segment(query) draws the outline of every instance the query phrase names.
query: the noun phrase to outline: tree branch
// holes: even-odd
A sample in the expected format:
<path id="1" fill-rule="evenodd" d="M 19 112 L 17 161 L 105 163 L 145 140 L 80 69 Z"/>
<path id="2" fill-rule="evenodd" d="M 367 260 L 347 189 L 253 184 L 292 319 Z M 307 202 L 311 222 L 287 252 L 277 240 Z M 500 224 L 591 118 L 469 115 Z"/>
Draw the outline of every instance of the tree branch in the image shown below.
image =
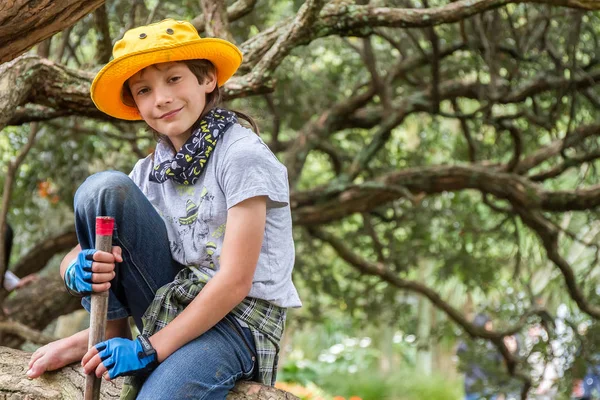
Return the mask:
<path id="1" fill-rule="evenodd" d="M 338 182 L 326 187 L 319 187 L 309 191 L 291 193 L 291 204 L 294 211 L 293 217 L 296 224 L 303 225 L 322 224 L 343 218 L 356 212 L 365 212 L 388 202 L 407 196 L 393 188 L 402 187 L 411 193 L 439 194 L 445 191 L 456 191 L 472 189 L 509 201 L 512 205 L 536 210 L 557 211 L 584 210 L 600 206 L 600 184 L 584 189 L 551 191 L 521 176 L 475 165 L 464 166 L 460 165 L 442 166 L 409 168 L 384 174 L 362 184 L 342 184 Z"/>
<path id="2" fill-rule="evenodd" d="M 515 207 L 516 210 L 524 223 L 537 233 L 541 240 L 549 259 L 557 266 L 562 274 L 570 296 L 576 303 L 581 310 L 595 319 L 600 319 L 600 306 L 590 304 L 578 286 L 575 274 L 568 262 L 559 254 L 559 246 L 558 242 L 559 232 L 555 225 L 545 218 L 540 211 L 528 209 L 525 207 Z"/>
<path id="3" fill-rule="evenodd" d="M 554 178 L 560 175 L 569 169 L 573 167 L 580 166 L 585 163 L 591 162 L 600 158 L 600 150 L 596 150 L 589 153 L 586 153 L 582 155 L 573 156 L 566 159 L 558 165 L 555 166 L 545 171 L 540 172 L 530 176 L 529 177 L 532 181 L 537 182 L 542 182 L 548 179 Z"/>
<path id="4" fill-rule="evenodd" d="M 512 124 L 502 121 L 498 123 L 499 127 L 508 131 L 512 139 L 514 149 L 513 154 L 511 158 L 504 169 L 505 171 L 509 172 L 513 172 L 520 160 L 523 149 L 523 144 L 521 132 Z"/>
<path id="5" fill-rule="evenodd" d="M 93 77 L 90 73 L 68 69 L 45 59 L 34 56 L 25 55 L 0 66 L 0 88 L 11 88 L 0 92 L 0 130 L 4 128 L 14 115 L 17 106 L 21 106 L 28 102 L 36 103 L 47 107 L 67 109 L 74 113 L 90 116 L 100 116 L 105 115 L 96 109 L 89 95 L 89 86 Z"/>
<path id="6" fill-rule="evenodd" d="M 6 222 L 10 201 L 13 189 L 13 185 L 15 177 L 20 166 L 35 142 L 35 139 L 39 129 L 37 123 L 31 123 L 30 132 L 26 143 L 13 161 L 9 162 L 5 178 L 2 196 L 2 206 L 0 209 L 0 243 L 5 243 L 5 238 L 4 240 Z M 5 252 L 6 250 L 4 244 L 0 248 L 0 303 L 1 305 L 7 294 L 6 290 L 3 287 L 5 273 L 7 269 L 7 265 L 5 265 L 6 257 Z"/>
<path id="7" fill-rule="evenodd" d="M 10 334 L 18 336 L 23 339 L 37 344 L 44 345 L 56 340 L 56 338 L 47 335 L 42 332 L 32 329 L 27 326 L 14 321 L 0 322 L 0 337 L 3 334 Z"/>
<path id="8" fill-rule="evenodd" d="M 66 292 L 63 281 L 59 273 L 49 274 L 42 279 L 38 279 L 24 287 L 19 289 L 2 303 L 2 305 L 10 319 L 33 329 L 41 331 L 49 324 L 61 315 L 65 315 L 82 308 L 79 298 L 73 297 Z M 21 345 L 24 341 L 23 337 L 12 335 L 4 335 L 0 344 L 15 348 Z"/>
<path id="9" fill-rule="evenodd" d="M 103 4 L 105 0 L 64 0 L 60 1 L 44 0 L 33 2 L 26 0 L 13 0 L 5 4 L 0 10 L 0 64 L 12 60 L 36 44 L 74 24 L 79 20 Z"/>
<path id="10" fill-rule="evenodd" d="M 224 0 L 201 0 L 200 2 L 202 7 L 204 20 L 204 25 L 206 33 L 209 37 L 215 37 L 223 39 L 233 43 L 235 42 L 230 32 L 229 31 L 226 7 Z"/>
<path id="11" fill-rule="evenodd" d="M 343 174 L 338 177 L 339 182 L 352 182 L 368 164 L 379 150 L 386 144 L 389 139 L 394 128 L 401 124 L 404 119 L 408 114 L 403 107 L 395 108 L 395 112 L 391 114 L 380 123 L 376 132 L 372 135 L 372 139 L 356 157 L 346 174 Z"/>
<path id="12" fill-rule="evenodd" d="M 112 42 L 111 40 L 107 13 L 105 4 L 103 4 L 94 11 L 94 23 L 97 34 L 96 51 L 96 64 L 102 65 L 109 62 L 112 54 Z"/>
<path id="13" fill-rule="evenodd" d="M 11 118 L 7 123 L 8 126 L 18 126 L 26 123 L 48 121 L 60 117 L 72 115 L 72 111 L 61 109 L 55 110 L 51 108 L 34 104 L 25 104 L 24 106 L 20 106 L 15 109 Z"/>
<path id="14" fill-rule="evenodd" d="M 375 33 L 375 28 L 382 27 L 410 28 L 427 27 L 443 24 L 458 22 L 477 14 L 513 3 L 535 3 L 592 10 L 600 10 L 600 3 L 594 0 L 459 0 L 443 6 L 424 9 L 379 7 L 365 6 L 339 2 L 330 2 L 324 7 L 309 34 L 299 37 L 296 46 L 305 45 L 318 38 L 333 35 L 363 37 Z M 259 61 L 280 37 L 284 36 L 293 20 L 288 18 L 248 40 L 240 47 L 246 56 L 243 69 L 248 70 Z"/>
<path id="15" fill-rule="evenodd" d="M 0 131 L 9 124 L 68 115 L 78 115 L 108 121 L 118 121 L 96 109 L 89 95 L 89 87 L 94 76 L 86 71 L 74 70 L 35 56 L 25 55 L 10 62 L 0 65 Z M 256 94 L 265 93 L 272 89 L 264 82 L 260 81 L 253 84 L 248 81 L 246 76 L 231 78 L 224 88 L 224 100 Z M 29 117 L 23 116 L 24 110 L 17 108 L 28 103 L 35 103 L 34 109 L 38 111 L 36 115 Z"/>
<path id="16" fill-rule="evenodd" d="M 298 133 L 296 138 L 293 143 L 288 149 L 286 153 L 286 164 L 288 168 L 290 187 L 294 187 L 296 184 L 309 151 L 313 148 L 315 143 L 326 133 L 330 133 L 336 130 L 335 126 L 342 124 L 346 117 L 360 107 L 365 105 L 375 94 L 375 88 L 372 86 L 364 91 L 357 90 L 357 94 L 341 101 L 329 109 L 325 111 L 315 119 L 306 123 Z"/>
<path id="17" fill-rule="evenodd" d="M 313 29 L 313 25 L 317 19 L 325 0 L 307 0 L 301 7 L 293 21 L 281 33 L 275 42 L 269 49 L 261 59 L 254 67 L 248 80 L 252 82 L 270 77 L 272 73 L 293 48 L 297 47 L 299 41 L 308 35 Z"/>
<path id="18" fill-rule="evenodd" d="M 233 22 L 243 17 L 251 12 L 254 8 L 258 0 L 238 0 L 227 8 L 227 19 L 229 22 Z M 191 20 L 191 22 L 200 34 L 205 31 L 205 19 L 203 15 L 200 15 Z"/>
<path id="19" fill-rule="evenodd" d="M 377 276 L 397 288 L 417 293 L 427 298 L 434 306 L 442 311 L 468 334 L 474 338 L 479 338 L 491 340 L 502 340 L 503 336 L 508 336 L 520 331 L 527 321 L 530 316 L 543 312 L 545 310 L 537 309 L 533 309 L 521 316 L 519 322 L 512 326 L 501 331 L 489 331 L 468 321 L 459 310 L 453 307 L 441 298 L 435 290 L 419 282 L 401 278 L 383 263 L 372 263 L 355 253 L 341 239 L 337 238 L 332 234 L 322 229 L 315 227 L 310 227 L 308 230 L 311 235 L 330 245 L 343 260 L 362 273 L 369 275 Z"/>
<path id="20" fill-rule="evenodd" d="M 31 400 L 84 399 L 85 376 L 79 363 L 74 363 L 58 370 L 44 373 L 39 379 L 26 379 L 25 374 L 32 353 L 25 352 L 4 347 L 0 347 L 0 375 L 3 379 L 0 388 L 0 398 L 15 400 Z M 239 381 L 227 396 L 227 400 L 300 400 L 296 396 L 282 390 L 248 381 Z M 107 382 L 103 382 L 99 400 L 119 400 L 123 381 L 122 377 Z"/>
<path id="21" fill-rule="evenodd" d="M 594 136 L 600 136 L 600 124 L 592 124 L 579 127 L 568 136 L 555 141 L 546 146 L 540 148 L 528 156 L 522 159 L 515 168 L 515 173 L 522 175 L 539 165 L 553 157 L 560 154 L 561 149 L 565 149 L 577 146 L 583 142 L 588 138 Z"/>
<path id="22" fill-rule="evenodd" d="M 473 164 L 476 160 L 476 145 L 472 135 L 466 118 L 461 116 L 456 116 L 459 120 L 463 134 L 466 140 L 468 149 L 468 157 Z M 454 112 L 459 115 L 463 114 L 456 99 L 451 99 L 452 107 L 453 105 Z"/>
<path id="23" fill-rule="evenodd" d="M 77 237 L 74 229 L 71 228 L 63 232 L 43 240 L 33 245 L 31 249 L 24 256 L 19 259 L 12 269 L 15 274 L 21 277 L 38 272 L 43 269 L 51 258 L 57 254 L 71 249 L 77 245 Z"/>

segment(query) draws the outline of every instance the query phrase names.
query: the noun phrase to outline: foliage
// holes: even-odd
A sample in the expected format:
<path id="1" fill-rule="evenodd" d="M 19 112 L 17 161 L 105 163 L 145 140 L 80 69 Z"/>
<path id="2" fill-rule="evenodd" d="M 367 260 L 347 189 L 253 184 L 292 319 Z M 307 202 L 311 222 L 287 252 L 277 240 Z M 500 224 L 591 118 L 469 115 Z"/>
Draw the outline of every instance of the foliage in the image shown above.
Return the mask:
<path id="1" fill-rule="evenodd" d="M 348 397 L 363 387 L 363 400 L 413 392 L 417 399 L 456 394 L 455 385 L 436 385 L 437 377 L 420 379 L 415 351 L 397 349 L 408 367 L 384 377 L 376 372 L 381 353 L 369 346 L 342 353 L 331 363 L 318 360 L 322 350 L 340 344 L 367 325 L 378 331 L 387 326 L 414 337 L 414 343 L 429 352 L 428 342 L 451 344 L 467 338 L 465 327 L 438 310 L 425 315 L 422 294 L 404 289 L 354 263 L 314 233 L 317 228 L 335 236 L 360 260 L 379 267 L 397 278 L 422 284 L 440 296 L 441 302 L 458 310 L 468 322 L 476 312 L 486 311 L 502 330 L 515 324 L 533 307 L 544 307 L 548 318 L 526 317 L 520 334 L 525 336 L 528 328 L 543 324 L 548 333 L 533 347 L 543 360 L 553 360 L 551 341 L 559 337 L 564 354 L 560 365 L 565 378 L 576 375 L 579 347 L 595 351 L 599 344 L 578 333 L 576 326 L 596 326 L 595 317 L 582 312 L 565 286 L 565 275 L 548 256 L 548 240 L 528 223 L 527 216 L 537 212 L 558 231 L 557 249 L 573 270 L 574 282 L 590 305 L 600 305 L 598 257 L 598 209 L 592 206 L 564 211 L 543 209 L 529 190 L 527 201 L 490 193 L 478 177 L 483 171 L 492 173 L 489 184 L 500 193 L 507 181 L 551 191 L 555 198 L 571 190 L 573 197 L 598 182 L 599 133 L 592 134 L 522 170 L 507 170 L 514 156 L 521 163 L 543 150 L 572 139 L 579 129 L 600 120 L 600 103 L 592 78 L 598 71 L 600 26 L 598 13 L 522 2 L 484 11 L 456 22 L 420 27 L 376 26 L 365 36 L 356 30 L 298 42 L 272 74 L 275 81 L 273 92 L 229 100 L 227 106 L 249 112 L 259 123 L 262 137 L 290 169 L 292 198 L 316 192 L 306 206 L 326 215 L 331 197 L 340 203 L 329 207 L 344 207 L 344 197 L 338 193 L 352 185 L 375 184 L 398 172 L 415 175 L 401 185 L 389 184 L 378 196 L 403 193 L 373 207 L 369 204 L 334 221 L 308 226 L 300 219 L 295 219 L 296 267 L 293 275 L 305 307 L 290 312 L 290 329 L 311 328 L 294 341 L 321 339 L 323 346 L 301 345 L 305 356 L 295 359 L 292 352 L 282 372 L 283 379 L 305 384 L 312 382 L 333 393 Z M 18 173 L 8 215 L 17 232 L 13 264 L 39 241 L 73 225 L 72 198 L 79 185 L 90 173 L 111 168 L 128 173 L 137 159 L 152 152 L 153 140 L 142 124 L 117 122 L 75 115 L 43 121 L 36 143 Z M 145 0 L 134 13 L 130 1 L 106 1 L 109 31 L 113 42 L 131 25 L 144 24 L 153 9 L 155 21 L 168 17 L 191 20 L 202 13 L 200 2 Z M 50 60 L 77 70 L 97 71 L 96 49 L 99 36 L 93 15 L 89 15 L 51 40 Z M 259 0 L 249 14 L 229 24 L 231 35 L 239 45 L 297 14 L 301 1 Z M 6 166 L 24 145 L 29 125 L 7 126 L 0 133 L 0 186 L 4 183 Z M 454 166 L 474 168 L 465 185 L 452 186 L 456 175 L 434 180 L 428 171 L 445 171 Z M 378 76 L 385 85 L 358 107 L 336 114 L 336 106 L 369 92 Z M 395 0 L 385 4 L 375 1 L 370 6 L 431 8 L 447 6 L 449 2 Z M 527 356 L 521 354 L 519 370 L 529 373 L 535 386 L 539 381 Z M 395 114 L 402 116 L 388 131 L 382 128 L 385 118 Z M 74 51 L 57 52 L 66 38 Z M 348 380 L 350 366 L 365 369 L 356 373 Z M 559 382 L 564 394 L 570 390 L 567 380 Z M 331 7 L 352 2 L 328 2 Z M 348 172 L 358 165 L 355 177 Z M 368 332 L 374 342 L 379 336 Z M 433 98 L 436 87 L 441 97 Z M 375 145 L 379 150 L 365 153 Z"/>
<path id="2" fill-rule="evenodd" d="M 369 336 L 355 337 L 347 336 L 348 328 L 344 329 L 342 324 L 326 323 L 321 325 L 308 327 L 294 333 L 293 349 L 287 357 L 286 362 L 278 375 L 278 381 L 309 387 L 313 385 L 322 389 L 331 396 L 339 396 L 347 399 L 356 396 L 364 400 L 375 400 L 380 399 L 413 400 L 429 398 L 438 400 L 451 399 L 458 399 L 461 391 L 459 381 L 435 373 L 431 375 L 420 370 L 416 362 L 417 343 L 414 335 L 405 335 L 400 330 L 394 333 L 390 357 L 393 353 L 391 370 L 386 373 L 380 371 L 379 365 L 381 361 L 383 342 L 377 335 L 382 330 L 374 327 L 363 331 L 366 335 L 373 334 L 373 339 Z"/>

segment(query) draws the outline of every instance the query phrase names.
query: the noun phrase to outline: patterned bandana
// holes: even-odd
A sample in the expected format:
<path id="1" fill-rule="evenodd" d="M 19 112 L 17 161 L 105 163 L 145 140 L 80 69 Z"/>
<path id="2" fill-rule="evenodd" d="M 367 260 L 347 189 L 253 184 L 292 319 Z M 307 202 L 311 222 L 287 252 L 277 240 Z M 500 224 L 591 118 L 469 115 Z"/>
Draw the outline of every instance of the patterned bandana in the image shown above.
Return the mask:
<path id="1" fill-rule="evenodd" d="M 210 111 L 200 122 L 198 126 L 194 129 L 191 136 L 173 158 L 156 164 L 149 178 L 151 182 L 163 183 L 169 179 L 177 183 L 185 185 L 194 185 L 203 171 L 205 166 L 219 139 L 224 132 L 237 122 L 237 117 L 233 112 L 219 108 L 215 108 Z"/>

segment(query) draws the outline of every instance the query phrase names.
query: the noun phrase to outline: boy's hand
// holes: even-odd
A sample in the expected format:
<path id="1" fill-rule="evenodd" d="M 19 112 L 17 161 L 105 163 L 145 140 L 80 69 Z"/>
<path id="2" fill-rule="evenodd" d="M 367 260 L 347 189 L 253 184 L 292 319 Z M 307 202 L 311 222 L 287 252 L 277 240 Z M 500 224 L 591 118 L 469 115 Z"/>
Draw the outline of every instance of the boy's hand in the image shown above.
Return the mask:
<path id="1" fill-rule="evenodd" d="M 107 381 L 122 376 L 146 374 L 153 370 L 158 363 L 156 353 L 147 356 L 143 351 L 139 336 L 137 339 L 133 340 L 122 338 L 114 338 L 100 343 L 90 348 L 83 358 L 81 363 L 86 374 L 94 372 L 97 377 L 103 376 Z"/>
<path id="2" fill-rule="evenodd" d="M 103 292 L 110 288 L 110 281 L 115 277 L 115 262 L 122 262 L 121 248 L 114 245 L 112 253 L 109 253 L 92 249 L 82 250 L 66 269 L 64 277 L 65 283 L 71 291 L 82 295 L 86 295 L 95 292 Z"/>

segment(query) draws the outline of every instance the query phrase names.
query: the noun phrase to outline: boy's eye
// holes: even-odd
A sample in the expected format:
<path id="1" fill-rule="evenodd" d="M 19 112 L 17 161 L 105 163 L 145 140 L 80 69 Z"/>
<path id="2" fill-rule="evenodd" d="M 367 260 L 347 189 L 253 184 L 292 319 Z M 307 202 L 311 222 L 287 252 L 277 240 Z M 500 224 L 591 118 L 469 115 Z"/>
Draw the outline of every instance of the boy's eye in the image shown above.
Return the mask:
<path id="1" fill-rule="evenodd" d="M 138 96 L 147 93 L 148 89 L 149 88 L 142 88 L 138 90 L 137 93 Z"/>
<path id="2" fill-rule="evenodd" d="M 172 77 L 168 80 L 171 82 L 176 82 L 180 80 L 182 78 L 179 76 L 176 76 Z"/>

